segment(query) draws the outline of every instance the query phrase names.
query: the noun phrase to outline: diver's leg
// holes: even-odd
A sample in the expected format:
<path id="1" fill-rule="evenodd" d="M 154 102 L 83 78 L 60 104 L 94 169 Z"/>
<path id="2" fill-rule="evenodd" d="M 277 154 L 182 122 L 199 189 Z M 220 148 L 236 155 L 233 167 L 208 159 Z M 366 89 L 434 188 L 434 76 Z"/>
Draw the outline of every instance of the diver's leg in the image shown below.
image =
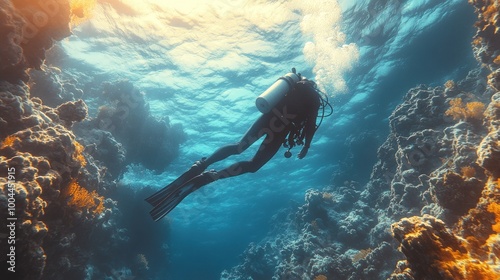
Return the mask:
<path id="1" fill-rule="evenodd" d="M 229 167 L 223 170 L 217 172 L 217 179 L 221 179 L 240 175 L 246 173 L 250 172 L 252 173 L 256 172 L 272 158 L 277 152 L 280 148 L 287 134 L 287 131 L 283 131 L 283 132 L 267 134 L 267 135 L 254 157 L 249 161 L 244 161 L 236 163 Z"/>
<path id="2" fill-rule="evenodd" d="M 214 163 L 222 160 L 232 155 L 240 154 L 244 151 L 260 138 L 267 132 L 265 128 L 269 125 L 269 116 L 265 115 L 261 115 L 248 130 L 240 140 L 239 142 L 222 147 L 217 150 L 210 156 L 206 159 L 204 163 L 208 166 Z"/>
<path id="3" fill-rule="evenodd" d="M 245 134 L 238 143 L 225 146 L 219 149 L 208 158 L 204 158 L 194 163 L 189 170 L 184 173 L 175 180 L 157 192 L 145 199 L 150 204 L 155 207 L 171 195 L 176 193 L 177 189 L 196 176 L 201 174 L 207 167 L 213 163 L 224 159 L 231 155 L 238 154 L 244 151 L 263 135 L 267 132 L 265 128 L 269 123 L 269 115 L 261 115 Z"/>
<path id="4" fill-rule="evenodd" d="M 250 172 L 256 172 L 274 156 L 281 146 L 288 132 L 284 131 L 279 133 L 268 133 L 260 148 L 251 161 L 245 161 L 237 163 L 228 168 L 217 172 L 213 170 L 205 172 L 199 175 L 194 177 L 185 183 L 181 185 L 170 188 L 154 206 L 155 206 L 150 212 L 153 219 L 157 221 L 166 215 L 176 207 L 186 196 L 204 186 L 216 180 L 236 176 Z"/>

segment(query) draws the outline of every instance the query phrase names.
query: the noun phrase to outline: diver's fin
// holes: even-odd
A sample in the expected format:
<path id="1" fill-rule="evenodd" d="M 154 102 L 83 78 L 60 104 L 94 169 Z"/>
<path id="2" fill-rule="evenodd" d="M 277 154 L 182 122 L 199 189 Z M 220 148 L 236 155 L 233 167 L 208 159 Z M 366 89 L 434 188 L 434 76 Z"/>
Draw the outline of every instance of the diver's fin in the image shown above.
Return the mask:
<path id="1" fill-rule="evenodd" d="M 175 208 L 186 196 L 200 188 L 205 185 L 218 179 L 218 173 L 214 170 L 210 170 L 212 171 L 205 172 L 191 179 L 187 182 L 182 185 L 172 187 L 167 189 L 162 195 L 162 199 L 157 202 L 155 206 L 150 212 L 151 217 L 156 221 L 160 220 L 162 218 Z"/>
<path id="2" fill-rule="evenodd" d="M 174 189 L 180 186 L 188 180 L 197 175 L 199 175 L 195 173 L 191 169 L 183 174 L 171 183 L 160 190 L 149 197 L 145 199 L 150 205 L 155 206 L 156 206 L 170 194 L 173 190 Z"/>
<path id="3" fill-rule="evenodd" d="M 150 212 L 150 214 L 154 221 L 158 221 L 166 215 L 171 211 L 188 195 L 192 192 L 196 190 L 194 182 L 188 182 L 183 185 L 173 187 L 168 189 L 168 192 L 164 193 L 162 201 L 161 199 Z"/>
<path id="4" fill-rule="evenodd" d="M 171 183 L 149 197 L 145 199 L 147 202 L 153 206 L 157 206 L 171 191 L 170 188 L 174 188 L 183 184 L 203 172 L 205 168 L 204 163 L 204 157 L 202 160 L 195 163 L 188 171 L 184 173 L 179 177 Z"/>

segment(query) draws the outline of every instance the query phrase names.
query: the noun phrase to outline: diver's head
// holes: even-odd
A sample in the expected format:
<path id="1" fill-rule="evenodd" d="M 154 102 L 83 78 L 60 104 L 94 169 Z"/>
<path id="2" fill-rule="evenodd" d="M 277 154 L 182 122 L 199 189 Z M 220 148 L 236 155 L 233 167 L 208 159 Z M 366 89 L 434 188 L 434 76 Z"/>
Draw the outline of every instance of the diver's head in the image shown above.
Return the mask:
<path id="1" fill-rule="evenodd" d="M 317 89 L 317 84 L 312 80 L 307 79 L 306 77 L 302 77 L 301 81 L 300 82 L 304 84 L 312 86 L 315 89 Z"/>

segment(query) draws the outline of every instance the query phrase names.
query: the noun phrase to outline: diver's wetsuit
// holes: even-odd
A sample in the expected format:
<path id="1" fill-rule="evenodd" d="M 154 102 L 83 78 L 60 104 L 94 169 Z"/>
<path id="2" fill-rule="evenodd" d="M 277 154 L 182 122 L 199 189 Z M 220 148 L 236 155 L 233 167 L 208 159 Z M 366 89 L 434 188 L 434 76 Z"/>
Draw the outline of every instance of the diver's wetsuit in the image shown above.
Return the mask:
<path id="1" fill-rule="evenodd" d="M 297 82 L 293 91 L 285 96 L 271 111 L 262 115 L 258 119 L 245 134 L 239 142 L 231 145 L 220 148 L 216 152 L 206 159 L 205 164 L 208 166 L 215 162 L 222 160 L 232 155 L 238 154 L 244 151 L 265 134 L 266 136 L 255 156 L 249 161 L 238 162 L 230 167 L 218 172 L 218 179 L 235 176 L 250 172 L 256 172 L 274 156 L 281 146 L 294 126 L 299 127 L 304 121 L 305 139 L 305 147 L 309 148 L 311 142 L 316 128 L 316 120 L 320 103 L 320 97 L 316 91 L 309 82 L 305 81 Z"/>
<path id="2" fill-rule="evenodd" d="M 297 127 L 304 127 L 304 147 L 299 154 L 299 158 L 304 157 L 310 145 L 316 129 L 316 120 L 321 101 L 318 94 L 310 81 L 301 81 L 296 83 L 293 91 L 289 93 L 269 112 L 262 115 L 258 119 L 245 134 L 240 141 L 234 144 L 225 146 L 219 149 L 206 159 L 195 163 L 192 167 L 173 182 L 146 199 L 154 208 L 150 212 L 153 219 L 158 221 L 178 205 L 190 193 L 218 179 L 236 176 L 250 172 L 256 172 L 273 157 L 287 138 L 290 133 L 296 133 Z M 220 161 L 232 155 L 238 154 L 244 151 L 265 134 L 266 136 L 255 156 L 249 161 L 239 162 L 221 171 L 210 171 L 202 173 L 207 167 L 215 162 Z"/>

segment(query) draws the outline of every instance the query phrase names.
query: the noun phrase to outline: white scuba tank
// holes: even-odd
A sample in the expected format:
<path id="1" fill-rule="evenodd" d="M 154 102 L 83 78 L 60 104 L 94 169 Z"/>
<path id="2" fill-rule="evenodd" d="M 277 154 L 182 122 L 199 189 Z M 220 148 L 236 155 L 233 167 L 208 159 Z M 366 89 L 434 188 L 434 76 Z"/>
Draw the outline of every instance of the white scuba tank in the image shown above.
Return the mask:
<path id="1" fill-rule="evenodd" d="M 293 73 L 288 73 L 280 78 L 256 99 L 256 106 L 260 112 L 265 113 L 269 112 L 288 92 L 292 90 L 295 84 L 301 80 L 300 74 L 296 74 L 293 68 Z"/>

